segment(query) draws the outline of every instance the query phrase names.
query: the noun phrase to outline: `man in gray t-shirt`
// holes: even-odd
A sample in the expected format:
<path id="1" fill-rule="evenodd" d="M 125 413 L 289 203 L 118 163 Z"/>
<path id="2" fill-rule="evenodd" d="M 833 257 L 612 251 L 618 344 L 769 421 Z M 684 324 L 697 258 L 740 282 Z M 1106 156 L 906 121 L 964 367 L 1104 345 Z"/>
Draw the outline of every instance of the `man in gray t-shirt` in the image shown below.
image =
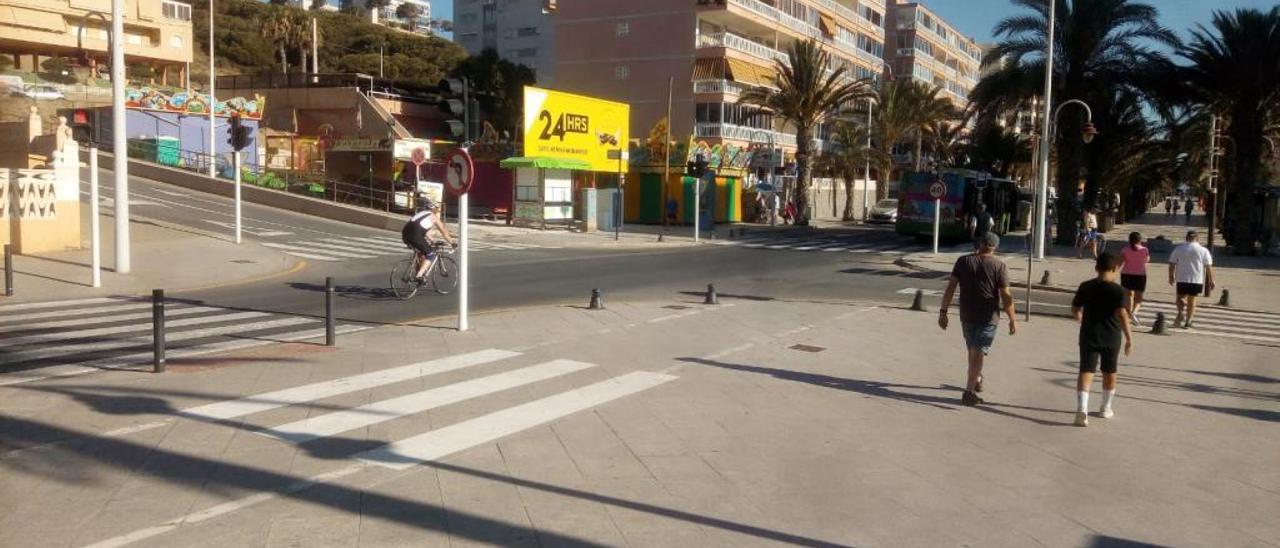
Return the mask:
<path id="1" fill-rule="evenodd" d="M 940 327 L 946 331 L 949 322 L 947 311 L 958 287 L 960 291 L 960 315 L 968 356 L 968 374 L 966 388 L 962 397 L 962 403 L 971 406 L 983 402 L 976 394 L 982 391 L 982 371 L 984 359 L 993 344 L 997 329 L 999 314 L 1002 308 L 1008 319 L 1010 336 L 1016 333 L 1016 322 L 1007 265 L 993 255 L 999 244 L 999 237 L 993 233 L 985 233 L 978 242 L 979 247 L 976 253 L 960 257 L 955 263 L 943 298 L 938 321 Z"/>

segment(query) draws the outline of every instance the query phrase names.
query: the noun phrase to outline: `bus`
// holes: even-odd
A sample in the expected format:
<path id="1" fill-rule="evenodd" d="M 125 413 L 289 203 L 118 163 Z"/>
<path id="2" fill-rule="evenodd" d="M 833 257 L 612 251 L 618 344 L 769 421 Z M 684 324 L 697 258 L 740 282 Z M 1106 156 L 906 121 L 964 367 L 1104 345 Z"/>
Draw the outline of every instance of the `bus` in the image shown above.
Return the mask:
<path id="1" fill-rule="evenodd" d="M 946 187 L 946 194 L 941 200 L 940 240 L 952 243 L 964 242 L 970 240 L 968 224 L 970 216 L 976 213 L 978 204 L 985 204 L 995 221 L 994 232 L 1003 235 L 1014 227 L 1018 212 L 1019 188 L 1015 181 L 993 178 L 985 172 L 963 169 L 944 169 L 936 172 L 907 172 L 902 176 L 899 187 L 898 217 L 896 227 L 898 233 L 924 239 L 932 238 L 935 201 L 928 191 L 935 181 L 939 181 Z"/>

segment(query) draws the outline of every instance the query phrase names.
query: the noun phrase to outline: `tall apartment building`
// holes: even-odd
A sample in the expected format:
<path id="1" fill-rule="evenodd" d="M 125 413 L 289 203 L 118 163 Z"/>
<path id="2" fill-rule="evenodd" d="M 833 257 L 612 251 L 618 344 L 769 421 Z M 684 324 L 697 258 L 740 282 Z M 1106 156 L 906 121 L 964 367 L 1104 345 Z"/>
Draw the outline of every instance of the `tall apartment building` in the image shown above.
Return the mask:
<path id="1" fill-rule="evenodd" d="M 39 72 L 44 61 L 52 57 L 86 58 L 92 69 L 108 61 L 111 0 L 0 0 L 0 54 L 10 58 L 15 69 Z M 168 85 L 185 85 L 193 46 L 190 3 L 176 0 L 125 0 L 125 53 L 129 65 L 145 64 L 154 69 L 156 82 Z"/>
<path id="2" fill-rule="evenodd" d="M 554 19 L 558 6 L 566 3 L 553 0 L 454 0 L 453 31 L 454 41 L 472 55 L 477 55 L 487 49 L 495 49 L 501 58 L 530 67 L 535 71 L 538 85 L 549 87 L 555 84 Z M 595 2 L 600 0 L 572 0 L 568 3 Z M 612 0 L 601 3 L 613 4 Z"/>
<path id="3" fill-rule="evenodd" d="M 795 132 L 769 114 L 737 102 L 743 92 L 753 87 L 771 87 L 775 60 L 789 61 L 784 50 L 794 41 L 816 39 L 832 56 L 833 64 L 847 67 L 852 78 L 879 77 L 883 70 L 885 5 L 879 0 L 615 0 L 609 1 L 562 0 L 556 13 L 556 88 L 630 103 L 632 135 L 643 136 L 666 114 L 669 77 L 672 83 L 671 135 L 679 140 L 691 134 L 711 144 L 726 142 L 741 145 L 767 142 L 771 136 L 778 148 L 795 149 Z"/>
<path id="4" fill-rule="evenodd" d="M 973 38 L 964 35 L 920 3 L 890 0 L 893 4 L 889 6 L 890 62 L 895 78 L 910 78 L 942 88 L 944 96 L 962 109 L 968 102 L 968 95 L 979 79 L 983 50 Z"/>
<path id="5" fill-rule="evenodd" d="M 387 7 L 380 8 L 374 21 L 376 23 L 394 27 L 425 35 L 431 34 L 431 6 L 429 0 L 391 0 Z M 417 6 L 418 15 L 412 20 L 408 20 L 399 16 L 398 11 L 403 4 L 409 4 Z"/>

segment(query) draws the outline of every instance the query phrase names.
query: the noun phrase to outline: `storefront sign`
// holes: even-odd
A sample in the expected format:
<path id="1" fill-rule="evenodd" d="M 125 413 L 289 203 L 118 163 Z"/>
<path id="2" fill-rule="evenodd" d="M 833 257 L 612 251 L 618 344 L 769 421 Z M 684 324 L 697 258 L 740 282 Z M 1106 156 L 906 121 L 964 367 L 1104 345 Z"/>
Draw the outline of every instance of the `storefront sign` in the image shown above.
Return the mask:
<path id="1" fill-rule="evenodd" d="M 393 155 L 396 160 L 409 161 L 413 161 L 418 164 L 422 163 L 414 160 L 413 152 L 417 149 L 423 149 L 424 158 L 430 158 L 431 144 L 429 140 L 423 139 L 402 138 L 394 140 L 393 149 Z"/>
<path id="2" fill-rule="evenodd" d="M 609 151 L 625 150 L 628 146 L 629 132 L 629 105 L 595 98 L 526 86 L 524 90 L 524 156 L 577 159 L 589 162 L 594 171 L 619 172 L 619 160 L 609 160 Z M 625 161 L 621 168 L 626 169 Z"/>
<path id="3" fill-rule="evenodd" d="M 336 151 L 386 151 L 389 147 L 386 139 L 345 138 L 334 140 L 329 150 Z M 405 159 L 408 159 L 407 153 Z"/>

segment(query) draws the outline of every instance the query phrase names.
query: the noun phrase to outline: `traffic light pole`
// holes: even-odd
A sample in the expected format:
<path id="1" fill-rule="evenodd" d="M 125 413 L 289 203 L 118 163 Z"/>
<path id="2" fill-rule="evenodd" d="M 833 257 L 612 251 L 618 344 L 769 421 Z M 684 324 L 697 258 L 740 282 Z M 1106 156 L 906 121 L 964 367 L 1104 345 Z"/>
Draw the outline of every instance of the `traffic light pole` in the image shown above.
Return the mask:
<path id="1" fill-rule="evenodd" d="M 242 240 L 241 236 L 242 230 L 242 218 L 241 177 L 241 153 L 238 149 L 233 151 L 233 158 L 234 202 L 235 232 L 235 243 L 240 244 Z"/>
<path id="2" fill-rule="evenodd" d="M 89 142 L 90 198 L 91 251 L 92 287 L 101 287 L 101 247 L 99 205 L 99 175 L 98 152 L 96 138 L 91 138 Z"/>
<path id="3" fill-rule="evenodd" d="M 1215 243 L 1217 195 L 1216 178 L 1216 163 L 1218 148 L 1217 142 L 1218 122 L 1218 117 L 1214 114 L 1211 118 L 1210 135 L 1209 143 L 1210 147 L 1208 161 L 1208 196 L 1206 200 L 1206 208 L 1208 239 L 1208 249 L 1213 252 Z"/>
<path id="4" fill-rule="evenodd" d="M 115 218 L 115 269 L 117 273 L 123 274 L 131 272 L 128 185 L 128 160 L 125 101 L 124 18 L 124 0 L 112 0 L 111 39 L 112 123 L 113 153 L 113 173 L 115 188 L 114 212 Z"/>

